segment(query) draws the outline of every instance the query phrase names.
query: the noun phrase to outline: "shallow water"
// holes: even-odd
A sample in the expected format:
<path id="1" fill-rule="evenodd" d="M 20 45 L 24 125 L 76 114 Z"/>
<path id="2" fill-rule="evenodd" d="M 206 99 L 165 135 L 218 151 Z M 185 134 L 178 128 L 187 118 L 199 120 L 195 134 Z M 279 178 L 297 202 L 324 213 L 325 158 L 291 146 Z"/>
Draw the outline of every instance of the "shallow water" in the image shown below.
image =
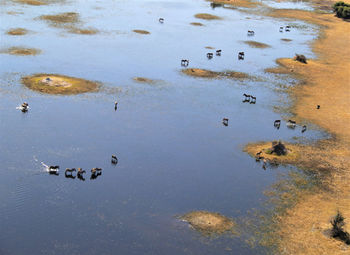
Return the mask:
<path id="1" fill-rule="evenodd" d="M 0 210 L 0 250 L 2 254 L 227 254 L 229 249 L 238 254 L 260 254 L 265 251 L 260 247 L 252 250 L 240 239 L 226 236 L 212 240 L 201 236 L 175 217 L 193 210 L 216 211 L 233 218 L 245 215 L 248 210 L 259 207 L 264 198 L 262 191 L 274 181 L 278 172 L 288 170 L 283 167 L 263 171 L 260 165 L 242 151 L 244 145 L 251 141 L 278 139 L 292 141 L 297 137 L 313 140 L 326 135 L 320 131 L 310 129 L 302 135 L 300 126 L 291 131 L 283 124 L 279 130 L 274 129 L 273 121 L 282 117 L 273 110 L 273 106 L 283 106 L 288 103 L 284 95 L 275 91 L 279 84 L 291 86 L 293 80 L 283 76 L 277 77 L 263 73 L 264 68 L 273 66 L 277 57 L 293 57 L 296 52 L 313 57 L 306 43 L 317 35 L 317 29 L 301 22 L 292 22 L 299 27 L 280 34 L 279 27 L 289 24 L 279 20 L 252 16 L 238 11 L 219 8 L 212 10 L 207 2 L 198 0 L 150 1 L 85 1 L 81 0 L 45 6 L 26 6 L 6 1 L 1 2 L 1 48 L 16 46 L 34 47 L 42 50 L 42 55 L 22 57 L 0 54 L 0 147 L 1 151 Z M 103 82 L 101 92 L 74 96 L 57 96 L 43 95 L 24 88 L 20 82 L 20 77 L 35 73 L 57 73 Z M 93 27 L 102 31 L 96 35 L 74 35 L 35 18 L 41 15 L 57 13 L 66 11 L 80 12 L 83 27 Z M 220 71 L 231 70 L 246 72 L 256 77 L 253 81 L 215 80 L 197 79 L 181 74 L 180 61 L 183 57 L 190 60 L 190 66 Z M 217 21 L 199 21 L 206 25 L 198 28 L 188 24 L 197 21 L 193 16 L 203 12 L 214 14 L 224 18 Z M 86 170 L 85 181 L 65 178 L 63 168 L 80 167 Z M 4 35 L 7 30 L 14 27 L 24 27 L 32 32 L 22 37 Z M 40 162 L 50 165 L 61 165 L 60 176 L 48 175 Z M 222 56 L 207 60 L 205 45 L 223 50 Z M 254 40 L 272 45 L 267 49 L 253 49 L 242 42 L 246 40 Z M 257 95 L 257 104 L 242 103 L 242 93 Z M 132 81 L 137 76 L 158 80 L 153 86 Z M 103 167 L 102 175 L 91 181 L 89 171 L 94 167 Z M 30 104 L 30 110 L 24 114 L 15 108 L 25 100 Z M 150 30 L 150 35 L 133 34 L 132 29 Z M 111 154 L 117 154 L 119 161 L 116 166 L 110 164 Z M 246 51 L 245 61 L 237 61 L 238 51 Z M 221 122 L 223 117 L 229 117 L 229 127 L 224 127 Z M 247 37 L 247 30 L 255 30 L 255 37 Z M 119 100 L 118 111 L 114 111 L 114 100 Z M 17 15 L 7 15 L 9 11 L 24 12 Z M 282 42 L 280 38 L 291 38 L 292 42 Z M 159 16 L 165 19 L 164 25 L 158 22 Z"/>

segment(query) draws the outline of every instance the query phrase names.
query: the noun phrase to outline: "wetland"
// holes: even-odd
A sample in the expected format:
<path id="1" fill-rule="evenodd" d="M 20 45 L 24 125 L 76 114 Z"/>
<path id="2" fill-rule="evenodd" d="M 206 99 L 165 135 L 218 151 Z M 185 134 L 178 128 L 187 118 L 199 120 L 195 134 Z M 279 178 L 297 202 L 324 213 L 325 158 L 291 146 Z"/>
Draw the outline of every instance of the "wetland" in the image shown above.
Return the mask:
<path id="1" fill-rule="evenodd" d="M 0 214 L 0 254 L 112 254 L 116 252 L 123 254 L 252 254 L 323 254 L 347 254 L 349 246 L 330 236 L 330 219 L 340 210 L 347 224 L 350 218 L 348 193 L 349 147 L 349 117 L 346 110 L 349 104 L 347 99 L 349 80 L 347 75 L 350 54 L 345 40 L 338 39 L 346 34 L 349 24 L 330 13 L 319 2 L 281 1 L 256 2 L 243 0 L 191 1 L 82 1 L 17 0 L 0 2 L 2 23 L 0 74 L 0 147 L 1 151 Z M 271 141 L 282 140 L 289 153 L 280 156 L 271 152 Z M 307 65 L 294 60 L 295 53 L 307 56 Z M 182 60 L 188 60 L 187 66 L 181 66 Z M 244 59 L 239 58 L 239 52 L 244 52 Z M 288 120 L 296 121 L 295 125 L 290 126 Z M 343 228 L 349 232 L 350 222 Z M 58 165 L 60 170 L 48 170 Z M 279 128 L 273 123 L 280 119 Z M 289 26 L 289 31 L 279 29 Z"/>

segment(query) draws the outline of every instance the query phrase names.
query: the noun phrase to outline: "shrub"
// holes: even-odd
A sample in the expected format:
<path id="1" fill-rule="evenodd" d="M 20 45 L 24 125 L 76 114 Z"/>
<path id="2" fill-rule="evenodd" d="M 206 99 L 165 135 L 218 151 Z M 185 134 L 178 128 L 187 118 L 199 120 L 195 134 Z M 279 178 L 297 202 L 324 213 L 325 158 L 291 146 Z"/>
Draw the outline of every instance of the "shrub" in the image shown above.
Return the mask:
<path id="1" fill-rule="evenodd" d="M 331 223 L 332 226 L 331 235 L 333 238 L 337 238 L 349 245 L 350 245 L 350 236 L 343 228 L 345 224 L 344 219 L 344 218 L 340 212 L 338 211 L 335 217 L 331 219 L 330 223 Z"/>
<path id="2" fill-rule="evenodd" d="M 333 5 L 333 9 L 336 14 L 336 16 L 340 18 L 349 19 L 350 17 L 350 4 L 347 4 L 341 1 L 339 2 L 338 2 Z"/>
<path id="3" fill-rule="evenodd" d="M 307 60 L 305 56 L 300 54 L 296 54 L 295 59 L 295 60 L 300 62 L 303 63 L 307 64 Z"/>

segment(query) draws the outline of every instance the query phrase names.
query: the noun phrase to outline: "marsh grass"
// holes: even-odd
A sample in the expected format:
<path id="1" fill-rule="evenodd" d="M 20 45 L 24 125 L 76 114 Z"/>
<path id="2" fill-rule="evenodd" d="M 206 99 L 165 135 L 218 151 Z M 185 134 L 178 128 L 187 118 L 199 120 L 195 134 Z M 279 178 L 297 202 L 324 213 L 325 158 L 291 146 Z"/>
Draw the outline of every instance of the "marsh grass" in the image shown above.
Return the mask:
<path id="1" fill-rule="evenodd" d="M 266 48 L 270 48 L 271 46 L 267 44 L 254 41 L 245 41 L 243 42 L 251 47 L 256 48 L 262 48 L 260 49 Z"/>
<path id="2" fill-rule="evenodd" d="M 246 79 L 251 78 L 248 74 L 240 72 L 231 71 L 221 72 L 217 72 L 204 69 L 194 68 L 191 68 L 187 69 L 183 69 L 182 72 L 183 73 L 189 76 L 200 78 L 206 78 L 210 79 L 217 78 L 221 78 L 240 79 Z"/>
<path id="3" fill-rule="evenodd" d="M 43 15 L 39 17 L 42 20 L 46 20 L 44 21 L 50 22 L 51 25 L 60 26 L 67 24 L 72 24 L 77 23 L 80 21 L 80 17 L 78 13 L 72 12 L 64 12 L 66 13 L 62 13 L 53 15 Z"/>
<path id="4" fill-rule="evenodd" d="M 41 50 L 32 48 L 16 47 L 12 47 L 5 50 L 1 51 L 1 53 L 4 53 L 12 55 L 22 56 L 37 55 L 41 53 Z"/>

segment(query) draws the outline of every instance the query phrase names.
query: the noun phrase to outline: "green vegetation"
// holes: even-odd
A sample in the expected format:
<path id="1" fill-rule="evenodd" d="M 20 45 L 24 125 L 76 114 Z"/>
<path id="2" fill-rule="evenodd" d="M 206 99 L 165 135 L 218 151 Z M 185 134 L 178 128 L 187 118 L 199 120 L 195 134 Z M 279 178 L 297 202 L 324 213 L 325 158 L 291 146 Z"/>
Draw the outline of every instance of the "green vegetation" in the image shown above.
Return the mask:
<path id="1" fill-rule="evenodd" d="M 350 18 L 350 4 L 347 4 L 341 1 L 339 1 L 333 5 L 333 9 L 337 16 L 337 17 L 341 18 L 348 19 Z"/>

